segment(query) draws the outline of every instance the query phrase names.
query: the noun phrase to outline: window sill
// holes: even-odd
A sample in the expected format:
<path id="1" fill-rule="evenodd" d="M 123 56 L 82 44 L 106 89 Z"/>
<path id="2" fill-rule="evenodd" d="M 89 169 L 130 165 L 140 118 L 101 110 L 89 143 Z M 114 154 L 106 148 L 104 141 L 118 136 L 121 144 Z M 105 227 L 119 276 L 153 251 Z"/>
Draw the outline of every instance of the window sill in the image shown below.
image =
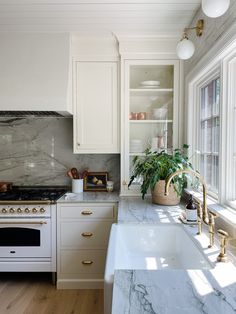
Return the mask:
<path id="1" fill-rule="evenodd" d="M 207 207 L 214 212 L 215 212 L 224 220 L 229 224 L 235 228 L 236 226 L 236 210 L 228 206 L 224 206 L 218 203 L 217 202 L 217 201 L 212 198 L 208 196 L 207 199 Z M 185 192 L 193 195 L 193 197 L 202 202 L 203 201 L 203 197 L 202 193 L 197 192 L 190 189 L 185 189 Z"/>

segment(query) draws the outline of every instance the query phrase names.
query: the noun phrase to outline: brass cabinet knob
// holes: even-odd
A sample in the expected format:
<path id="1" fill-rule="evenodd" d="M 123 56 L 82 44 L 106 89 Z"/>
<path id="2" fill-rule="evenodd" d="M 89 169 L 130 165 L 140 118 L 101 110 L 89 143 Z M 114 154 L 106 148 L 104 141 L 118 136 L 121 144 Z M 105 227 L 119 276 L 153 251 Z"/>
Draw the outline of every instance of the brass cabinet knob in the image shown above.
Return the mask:
<path id="1" fill-rule="evenodd" d="M 33 208 L 32 211 L 33 213 L 37 213 L 38 210 L 35 208 Z"/>
<path id="2" fill-rule="evenodd" d="M 93 233 L 89 232 L 83 232 L 81 235 L 84 237 L 89 237 L 93 236 Z"/>
<path id="3" fill-rule="evenodd" d="M 3 208 L 2 211 L 2 213 L 7 213 L 7 209 Z"/>
<path id="4" fill-rule="evenodd" d="M 9 211 L 10 213 L 14 213 L 15 211 L 15 209 L 14 208 L 10 208 Z"/>
<path id="5" fill-rule="evenodd" d="M 30 212 L 30 209 L 29 208 L 25 208 L 25 212 L 28 213 Z"/>
<path id="6" fill-rule="evenodd" d="M 44 213 L 45 211 L 45 209 L 44 208 L 40 208 L 40 213 Z"/>
<path id="7" fill-rule="evenodd" d="M 21 208 L 17 208 L 17 212 L 20 213 L 24 212 L 23 211 Z"/>
<path id="8" fill-rule="evenodd" d="M 93 213 L 93 212 L 89 210 L 85 210 L 80 213 L 83 215 L 92 215 Z"/>
<path id="9" fill-rule="evenodd" d="M 84 265 L 92 265 L 93 263 L 93 261 L 89 260 L 83 260 L 82 263 Z"/>

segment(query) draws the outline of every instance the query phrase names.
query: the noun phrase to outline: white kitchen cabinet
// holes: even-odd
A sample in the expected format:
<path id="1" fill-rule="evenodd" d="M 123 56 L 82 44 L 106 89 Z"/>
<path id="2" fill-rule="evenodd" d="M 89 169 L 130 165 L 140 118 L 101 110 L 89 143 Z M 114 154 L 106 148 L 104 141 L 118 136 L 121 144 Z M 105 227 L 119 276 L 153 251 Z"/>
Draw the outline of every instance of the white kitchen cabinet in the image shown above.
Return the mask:
<path id="1" fill-rule="evenodd" d="M 102 288 L 103 283 L 106 255 L 111 224 L 116 221 L 117 211 L 117 203 L 59 203 L 57 206 L 57 289 L 80 289 Z"/>
<path id="2" fill-rule="evenodd" d="M 179 133 L 178 125 L 179 105 L 179 61 L 175 60 L 123 60 L 122 83 L 124 94 L 122 98 L 121 131 L 122 154 L 121 155 L 121 194 L 127 195 L 140 194 L 140 185 L 142 181 L 141 177 L 135 179 L 132 185 L 128 189 L 128 185 L 132 172 L 134 156 L 144 156 L 147 148 L 159 152 L 163 150 L 169 153 L 173 151 L 173 149 L 178 147 Z"/>
<path id="3" fill-rule="evenodd" d="M 74 153 L 119 153 L 119 118 L 118 93 L 118 73 L 117 62 L 93 61 L 82 61 L 74 60 L 74 66 L 73 91 L 74 99 Z"/>

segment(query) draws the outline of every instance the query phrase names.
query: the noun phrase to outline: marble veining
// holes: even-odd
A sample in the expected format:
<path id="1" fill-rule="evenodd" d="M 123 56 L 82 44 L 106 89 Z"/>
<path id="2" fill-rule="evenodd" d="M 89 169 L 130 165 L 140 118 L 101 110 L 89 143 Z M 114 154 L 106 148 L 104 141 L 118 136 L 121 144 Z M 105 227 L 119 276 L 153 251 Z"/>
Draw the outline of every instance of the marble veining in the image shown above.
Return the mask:
<path id="1" fill-rule="evenodd" d="M 143 201 L 141 197 L 121 197 L 119 202 L 118 221 L 120 223 L 129 223 L 133 222 L 138 223 L 163 223 L 178 222 L 180 211 L 184 208 L 183 204 L 172 206 L 157 205 L 152 203 L 151 198 L 147 198 Z"/>
<path id="2" fill-rule="evenodd" d="M 36 117 L 18 118 L 2 118 L 0 113 L 0 181 L 11 181 L 16 185 L 71 185 L 71 181 L 66 175 L 66 171 L 70 168 L 75 166 L 81 171 L 88 167 L 90 171 L 108 171 L 110 180 L 114 181 L 114 188 L 119 191 L 120 179 L 120 158 L 119 154 L 73 154 L 73 123 L 72 118 L 53 118 L 49 117 L 43 118 Z"/>
<path id="3" fill-rule="evenodd" d="M 196 270 L 181 269 L 149 270 L 115 270 L 113 290 L 113 295 L 112 314 L 202 314 L 227 314 L 236 313 L 236 276 L 235 257 L 228 251 L 230 263 L 217 263 L 216 260 L 219 253 L 219 246 L 208 248 L 209 240 L 207 228 L 203 227 L 204 233 L 201 235 L 197 235 L 197 226 L 184 225 L 186 230 L 194 239 L 204 255 L 208 258 L 212 265 L 212 269 Z M 139 197 L 122 197 L 119 202 L 118 215 L 118 223 L 180 223 L 178 218 L 180 213 L 184 208 L 185 203 L 175 206 L 161 206 L 152 204 L 150 197 L 143 200 Z"/>
<path id="4" fill-rule="evenodd" d="M 213 270 L 163 270 L 156 271 L 134 270 L 116 270 L 114 281 L 115 284 L 113 292 L 116 296 L 113 300 L 113 307 L 112 314 L 169 314 L 190 314 L 220 314 L 225 313 L 227 314 L 236 313 L 236 284 L 234 279 L 228 285 L 222 286 L 217 280 L 217 272 L 214 268 Z M 228 270 L 233 278 L 236 279 L 236 272 L 235 267 L 231 266 Z"/>

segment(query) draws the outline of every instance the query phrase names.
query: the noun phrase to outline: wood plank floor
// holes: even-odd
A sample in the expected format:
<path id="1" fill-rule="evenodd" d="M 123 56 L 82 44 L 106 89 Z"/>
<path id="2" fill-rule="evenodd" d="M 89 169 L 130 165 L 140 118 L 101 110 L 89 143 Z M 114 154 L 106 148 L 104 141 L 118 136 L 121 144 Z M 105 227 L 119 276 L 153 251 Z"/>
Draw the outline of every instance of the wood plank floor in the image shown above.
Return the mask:
<path id="1" fill-rule="evenodd" d="M 51 284 L 51 278 L 50 274 L 38 273 L 0 273 L 0 314 L 103 314 L 103 290 L 57 290 L 56 287 Z"/>

